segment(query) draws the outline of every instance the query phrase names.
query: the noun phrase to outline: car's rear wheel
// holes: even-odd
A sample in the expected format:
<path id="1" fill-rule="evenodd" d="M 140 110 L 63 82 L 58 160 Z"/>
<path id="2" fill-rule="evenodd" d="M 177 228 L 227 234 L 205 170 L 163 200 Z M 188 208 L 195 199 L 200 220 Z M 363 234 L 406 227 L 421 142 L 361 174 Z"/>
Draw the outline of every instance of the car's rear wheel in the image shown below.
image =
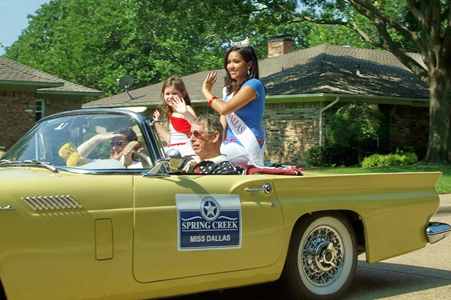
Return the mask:
<path id="1" fill-rule="evenodd" d="M 357 260 L 357 249 L 355 233 L 349 221 L 340 213 L 311 214 L 305 218 L 294 228 L 281 281 L 288 295 L 295 299 L 332 299 L 340 297 L 351 284 L 356 270 Z"/>

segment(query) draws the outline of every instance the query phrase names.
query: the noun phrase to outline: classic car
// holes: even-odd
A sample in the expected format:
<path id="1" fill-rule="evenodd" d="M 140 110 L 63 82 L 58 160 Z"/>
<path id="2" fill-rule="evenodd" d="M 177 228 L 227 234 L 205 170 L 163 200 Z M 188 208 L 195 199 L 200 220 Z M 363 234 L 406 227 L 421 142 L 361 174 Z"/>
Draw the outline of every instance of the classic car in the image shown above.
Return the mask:
<path id="1" fill-rule="evenodd" d="M 372 263 L 417 250 L 448 235 L 451 228 L 448 224 L 429 221 L 438 209 L 439 199 L 434 187 L 442 173 L 411 173 L 336 175 L 304 171 L 302 176 L 272 174 L 272 168 L 261 168 L 253 174 L 229 175 L 208 175 L 180 173 L 180 158 L 177 153 L 167 154 L 155 130 L 154 122 L 131 110 L 123 109 L 83 109 L 56 114 L 43 118 L 6 153 L 0 163 L 0 278 L 6 299 L 150 299 L 275 281 L 285 297 L 322 299 L 340 297 L 352 283 L 359 254 L 366 253 L 366 262 Z M 110 135 L 124 128 L 132 128 L 145 151 L 135 151 L 134 159 L 140 165 L 136 168 L 126 168 L 123 160 L 111 158 L 111 139 L 98 143 L 85 158 L 79 151 L 80 145 L 99 134 Z"/>

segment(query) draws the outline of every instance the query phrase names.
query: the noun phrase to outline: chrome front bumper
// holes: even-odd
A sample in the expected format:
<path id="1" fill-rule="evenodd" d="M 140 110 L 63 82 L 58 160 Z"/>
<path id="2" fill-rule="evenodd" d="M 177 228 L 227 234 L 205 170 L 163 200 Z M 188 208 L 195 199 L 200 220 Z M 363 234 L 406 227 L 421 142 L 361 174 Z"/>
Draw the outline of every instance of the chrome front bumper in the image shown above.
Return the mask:
<path id="1" fill-rule="evenodd" d="M 451 226 L 445 223 L 435 222 L 430 222 L 428 227 L 426 229 L 426 233 L 428 242 L 432 244 L 437 242 L 443 239 L 448 236 L 451 232 Z"/>

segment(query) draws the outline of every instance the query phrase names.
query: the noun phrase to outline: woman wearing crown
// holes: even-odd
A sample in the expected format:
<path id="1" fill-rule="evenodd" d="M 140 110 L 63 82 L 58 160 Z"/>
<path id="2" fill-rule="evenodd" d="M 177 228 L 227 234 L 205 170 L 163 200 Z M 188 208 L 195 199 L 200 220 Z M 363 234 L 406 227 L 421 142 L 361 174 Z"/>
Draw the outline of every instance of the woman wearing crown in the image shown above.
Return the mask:
<path id="1" fill-rule="evenodd" d="M 225 79 L 225 84 L 223 92 L 223 101 L 219 100 L 211 91 L 213 86 L 217 79 L 217 72 L 210 72 L 203 84 L 202 91 L 210 106 L 220 114 L 220 118 L 225 130 L 224 139 L 221 149 L 221 153 L 226 154 L 229 160 L 232 164 L 244 167 L 251 165 L 262 166 L 264 157 L 264 148 L 266 136 L 263 124 L 263 118 L 266 92 L 264 87 L 259 78 L 259 74 L 258 61 L 254 49 L 247 45 L 248 39 L 244 41 L 234 44 L 232 42 L 232 48 L 228 50 L 224 58 L 224 67 L 227 72 Z"/>

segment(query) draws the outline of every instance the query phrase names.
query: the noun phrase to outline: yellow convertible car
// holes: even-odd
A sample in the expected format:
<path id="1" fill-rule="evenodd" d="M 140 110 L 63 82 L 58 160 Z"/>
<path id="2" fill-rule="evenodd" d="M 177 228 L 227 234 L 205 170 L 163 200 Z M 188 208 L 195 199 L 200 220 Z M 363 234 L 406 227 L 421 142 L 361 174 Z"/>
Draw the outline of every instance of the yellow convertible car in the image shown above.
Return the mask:
<path id="1" fill-rule="evenodd" d="M 276 281 L 285 297 L 327 299 L 340 297 L 352 283 L 359 254 L 366 253 L 367 263 L 373 263 L 422 248 L 447 236 L 451 228 L 448 224 L 429 222 L 439 206 L 439 198 L 434 187 L 442 173 L 416 173 L 337 175 L 306 172 L 301 176 L 267 174 L 265 168 L 253 175 L 204 175 L 179 173 L 180 157 L 166 155 L 152 122 L 136 112 L 121 109 L 65 111 L 42 119 L 14 146 L 0 160 L 0 279 L 6 299 L 150 299 Z M 118 148 L 128 146 L 130 155 L 117 157 Z"/>

